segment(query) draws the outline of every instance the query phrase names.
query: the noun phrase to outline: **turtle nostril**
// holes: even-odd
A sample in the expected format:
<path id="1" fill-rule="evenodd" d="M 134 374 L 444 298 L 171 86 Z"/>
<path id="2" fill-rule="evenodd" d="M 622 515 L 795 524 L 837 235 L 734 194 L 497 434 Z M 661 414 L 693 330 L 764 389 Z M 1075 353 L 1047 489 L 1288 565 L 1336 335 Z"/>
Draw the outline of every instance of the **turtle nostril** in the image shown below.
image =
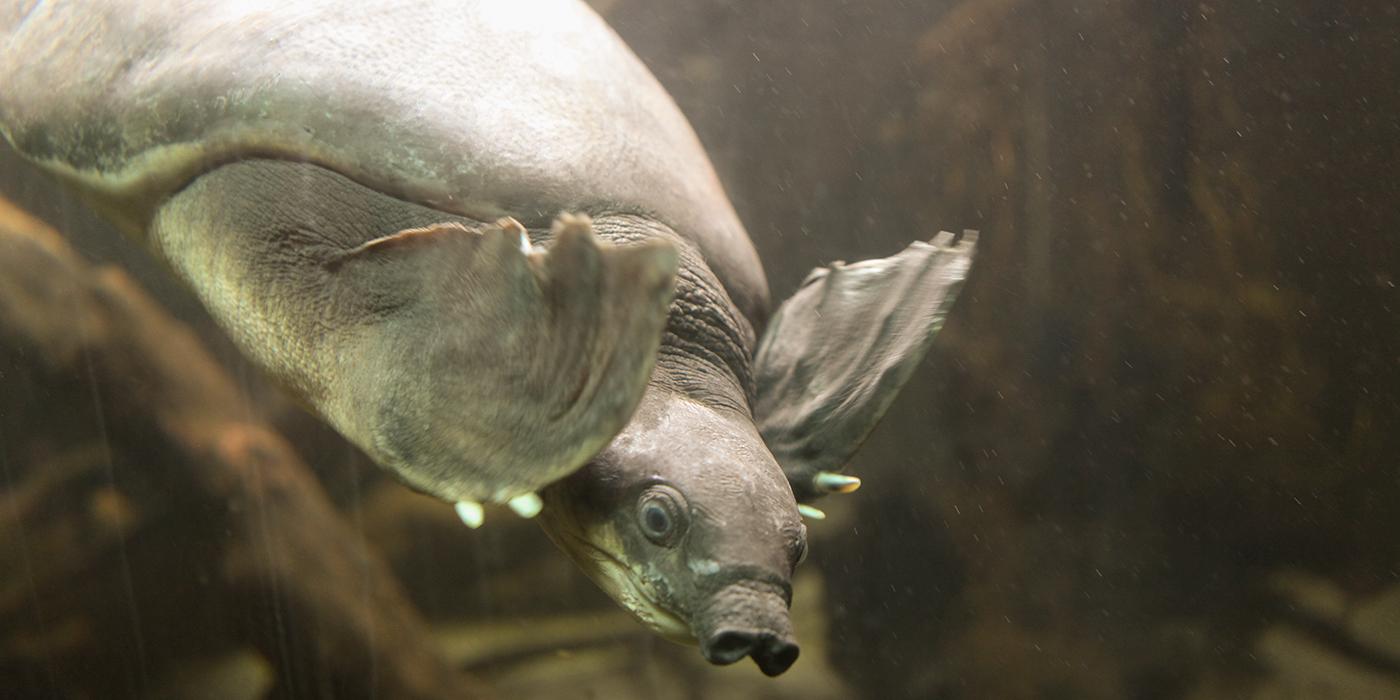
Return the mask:
<path id="1" fill-rule="evenodd" d="M 758 633 L 734 630 L 726 630 L 711 637 L 702 647 L 703 655 L 712 663 L 718 665 L 732 664 L 750 654 L 763 673 L 769 676 L 777 676 L 786 671 L 798 658 L 799 648 L 795 643 L 770 633 Z"/>
<path id="2" fill-rule="evenodd" d="M 766 635 L 752 652 L 755 661 L 765 675 L 776 676 L 786 671 L 797 659 L 800 651 L 798 646 L 790 641 Z"/>
<path id="3" fill-rule="evenodd" d="M 703 649 L 704 656 L 712 663 L 719 665 L 733 664 L 748 655 L 754 648 L 756 639 L 754 634 L 733 630 L 718 633 L 712 637 L 704 644 Z"/>

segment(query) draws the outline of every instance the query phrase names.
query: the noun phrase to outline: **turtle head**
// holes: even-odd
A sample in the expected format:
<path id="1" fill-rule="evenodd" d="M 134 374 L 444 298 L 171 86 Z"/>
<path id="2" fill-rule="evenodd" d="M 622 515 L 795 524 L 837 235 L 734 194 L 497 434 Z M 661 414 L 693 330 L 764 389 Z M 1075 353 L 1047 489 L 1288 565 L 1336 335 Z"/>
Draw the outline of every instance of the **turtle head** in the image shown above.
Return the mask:
<path id="1" fill-rule="evenodd" d="M 819 269 L 779 308 L 760 339 L 692 248 L 677 240 L 680 259 L 674 298 L 651 381 L 628 425 L 584 467 L 543 490 L 545 530 L 600 586 L 652 629 L 673 640 L 696 643 L 710 662 L 727 665 L 750 655 L 768 676 L 783 673 L 798 657 L 789 619 L 792 572 L 805 555 L 807 534 L 799 513 L 821 513 L 796 501 L 852 491 L 860 480 L 837 473 L 874 427 L 926 351 L 945 318 L 971 262 L 977 234 L 969 232 L 961 239 L 946 233 L 887 258 Z M 635 219 L 598 220 L 600 233 L 626 238 Z"/>
<path id="2" fill-rule="evenodd" d="M 600 586 L 650 628 L 673 641 L 696 644 L 711 663 L 730 664 L 750 655 L 766 675 L 779 675 L 796 660 L 798 653 L 789 618 L 792 572 L 806 553 L 806 532 L 787 480 L 748 416 L 702 404 L 681 394 L 654 387 L 649 390 L 627 428 L 581 470 L 545 490 L 544 527 L 553 538 Z"/>

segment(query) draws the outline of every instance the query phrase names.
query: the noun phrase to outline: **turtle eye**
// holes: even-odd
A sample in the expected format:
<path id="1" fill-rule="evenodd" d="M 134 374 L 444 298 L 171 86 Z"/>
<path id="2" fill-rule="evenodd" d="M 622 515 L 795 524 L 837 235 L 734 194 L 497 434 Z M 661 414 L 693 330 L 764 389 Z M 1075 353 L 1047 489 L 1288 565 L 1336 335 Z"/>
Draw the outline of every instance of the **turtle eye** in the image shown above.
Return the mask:
<path id="1" fill-rule="evenodd" d="M 663 546 L 670 546 L 675 543 L 686 527 L 686 510 L 684 506 L 684 497 L 671 486 L 658 485 L 647 489 L 639 499 L 637 513 L 638 524 L 644 535 L 655 544 Z"/>

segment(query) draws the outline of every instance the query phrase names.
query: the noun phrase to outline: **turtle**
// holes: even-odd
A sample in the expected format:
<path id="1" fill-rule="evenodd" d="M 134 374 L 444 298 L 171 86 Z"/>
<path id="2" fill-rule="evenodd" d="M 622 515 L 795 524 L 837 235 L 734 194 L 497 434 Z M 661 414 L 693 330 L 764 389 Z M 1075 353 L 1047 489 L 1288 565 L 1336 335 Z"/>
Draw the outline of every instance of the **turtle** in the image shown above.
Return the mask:
<path id="1" fill-rule="evenodd" d="M 822 517 L 811 501 L 861 484 L 841 470 L 888 408 L 941 327 L 971 266 L 977 235 L 940 233 L 889 257 L 818 268 L 775 310 L 758 256 L 695 132 L 664 88 L 603 20 L 579 0 L 427 0 L 415 3 L 263 0 L 173 3 L 89 0 L 69 3 L 18 2 L 0 8 L 0 131 L 19 154 L 44 168 L 170 266 L 247 356 L 344 437 L 409 485 L 452 504 L 467 525 L 481 525 L 484 503 L 501 503 L 538 520 L 558 547 L 643 624 L 669 639 L 698 645 L 706 660 L 725 665 L 750 656 L 766 675 L 782 674 L 800 653 L 789 618 L 792 573 L 807 553 L 806 519 Z"/>

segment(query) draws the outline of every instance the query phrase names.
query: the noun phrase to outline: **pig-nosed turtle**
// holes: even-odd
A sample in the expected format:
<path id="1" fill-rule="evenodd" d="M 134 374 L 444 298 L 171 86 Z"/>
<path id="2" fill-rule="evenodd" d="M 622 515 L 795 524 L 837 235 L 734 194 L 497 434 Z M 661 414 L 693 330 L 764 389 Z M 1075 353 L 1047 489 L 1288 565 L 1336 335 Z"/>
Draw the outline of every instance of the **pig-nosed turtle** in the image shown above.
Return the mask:
<path id="1" fill-rule="evenodd" d="M 527 515 L 544 506 L 542 523 L 553 540 L 638 619 L 669 638 L 695 642 L 715 664 L 752 656 L 766 674 L 781 674 L 798 656 L 788 617 L 791 573 L 806 551 L 801 501 L 859 485 L 837 471 L 876 423 L 931 341 L 969 267 L 975 241 L 946 234 L 889 258 L 817 270 L 769 320 L 768 291 L 757 256 L 688 123 L 650 73 L 594 13 L 576 0 L 434 0 L 411 3 L 285 2 L 21 2 L 0 7 L 0 128 L 20 153 L 55 173 L 170 263 L 246 353 L 375 460 L 413 486 L 455 504 L 466 521 L 479 523 L 481 501 L 506 502 Z"/>

